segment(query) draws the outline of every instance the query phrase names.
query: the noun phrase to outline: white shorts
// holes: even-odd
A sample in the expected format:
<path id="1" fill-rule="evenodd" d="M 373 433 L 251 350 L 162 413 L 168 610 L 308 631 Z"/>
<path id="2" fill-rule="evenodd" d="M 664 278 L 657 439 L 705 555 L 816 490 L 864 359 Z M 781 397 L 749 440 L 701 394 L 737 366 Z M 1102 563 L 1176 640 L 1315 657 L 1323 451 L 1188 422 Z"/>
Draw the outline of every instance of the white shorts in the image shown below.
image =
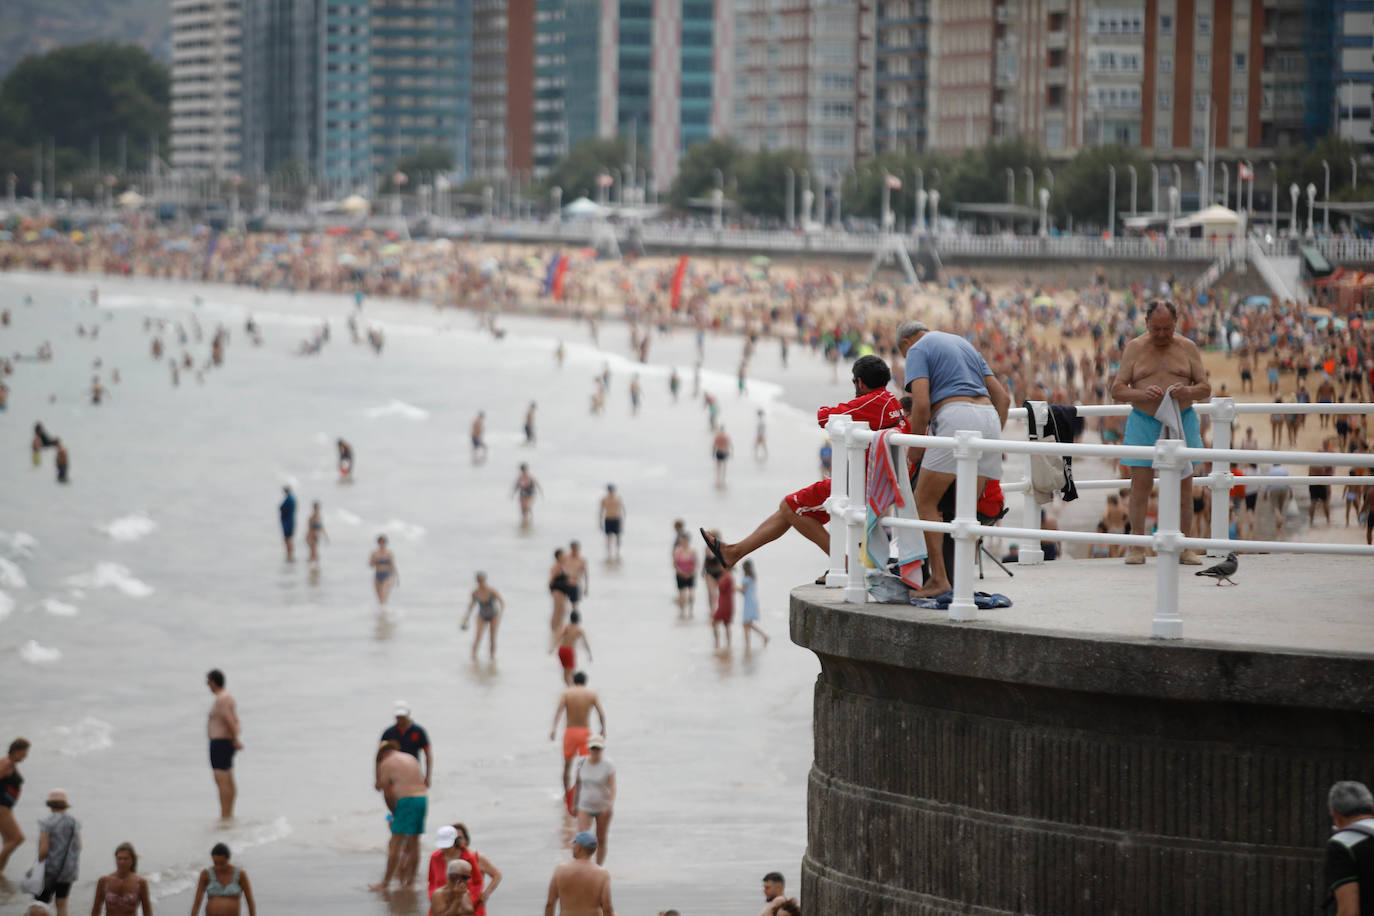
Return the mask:
<path id="1" fill-rule="evenodd" d="M 984 439 L 1001 439 L 1001 421 L 993 405 L 963 401 L 954 401 L 944 404 L 933 416 L 930 424 L 931 436 L 952 437 L 958 429 L 973 430 Z M 951 448 L 926 448 L 921 464 L 922 469 L 954 475 L 957 471 L 957 462 Z M 1002 468 L 1002 453 L 998 451 L 984 451 L 979 454 L 977 476 L 1000 480 Z"/>

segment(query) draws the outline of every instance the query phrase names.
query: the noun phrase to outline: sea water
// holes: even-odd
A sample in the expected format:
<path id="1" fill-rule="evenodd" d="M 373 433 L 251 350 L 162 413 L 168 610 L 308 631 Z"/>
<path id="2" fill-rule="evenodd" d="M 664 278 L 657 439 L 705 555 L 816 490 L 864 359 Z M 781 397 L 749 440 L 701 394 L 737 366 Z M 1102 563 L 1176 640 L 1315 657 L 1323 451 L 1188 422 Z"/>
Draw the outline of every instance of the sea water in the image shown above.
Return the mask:
<path id="1" fill-rule="evenodd" d="M 692 621 L 678 622 L 670 558 L 672 521 L 713 528 L 737 540 L 818 473 L 814 406 L 853 396 L 818 358 L 796 347 L 786 370 L 773 343 L 761 345 L 746 394 L 735 387 L 742 340 L 708 336 L 701 384 L 719 397 L 735 449 L 725 488 L 715 487 L 707 415 L 692 393 L 695 332 L 656 335 L 649 365 L 631 359 L 626 328 L 606 321 L 595 345 L 583 324 L 551 318 L 501 317 L 502 340 L 479 329 L 474 314 L 369 300 L 357 317 L 387 333 L 382 355 L 348 340 L 349 296 L 296 295 L 152 281 L 0 275 L 0 304 L 14 319 L 0 334 L 5 353 L 29 353 L 51 340 L 53 362 L 19 362 L 0 430 L 0 744 L 22 734 L 34 742 L 16 815 L 29 838 L 7 869 L 14 880 L 32 859 L 47 790 L 66 788 L 86 841 L 73 907 L 85 907 L 118 842 L 133 841 L 160 908 L 185 909 L 212 844 L 225 841 L 251 877 L 264 913 L 424 913 L 424 894 L 375 896 L 387 839 L 384 803 L 372 785 L 375 743 L 402 698 L 433 739 L 436 767 L 423 853 L 438 825 L 462 820 L 505 878 L 491 905 L 492 914 L 536 912 L 572 832 L 560 795 L 561 741 L 548 740 L 562 675 L 549 645 L 551 551 L 579 538 L 590 563 L 590 591 L 582 606 L 593 657 L 580 659 L 608 714 L 608 754 L 619 770 L 608 862 L 619 912 L 756 913 L 762 874 L 780 869 L 795 886 L 803 850 L 815 657 L 788 640 L 788 590 L 825 569 L 823 554 L 793 533 L 757 554 L 763 624 L 774 640 L 746 654 L 737 620 L 732 651 L 714 652 L 702 588 Z M 206 752 L 207 670 L 224 670 L 243 722 L 236 819 L 221 824 Z M 457 627 L 479 569 L 506 600 L 495 663 L 470 660 L 472 632 Z M 224 366 L 172 386 L 167 360 L 181 355 L 174 325 L 205 332 L 186 344 L 200 367 L 218 323 L 232 334 Z M 614 483 L 626 502 L 624 561 L 607 565 L 596 513 L 606 483 Z M 388 534 L 401 578 L 386 613 L 379 611 L 366 561 L 378 533 Z M 28 446 L 36 420 L 71 450 L 71 483 L 56 484 L 50 449 L 34 468 Z M 523 461 L 543 487 L 530 529 L 522 530 L 511 485 Z M 296 563 L 284 562 L 276 507 L 288 482 L 298 495 Z M 321 500 L 328 538 L 315 572 L 302 539 L 312 501 Z M 486 410 L 490 458 L 474 464 L 467 433 L 476 411 Z M 604 415 L 589 414 L 594 377 L 609 364 L 613 380 Z M 296 345 L 327 319 L 332 339 L 318 356 L 294 356 Z M 339 483 L 334 440 L 343 436 L 355 449 L 354 482 Z M 163 360 L 152 360 L 144 318 L 165 319 Z M 525 447 L 520 429 L 528 402 L 538 401 L 537 444 Z M 766 411 L 769 456 L 753 458 L 756 411 Z M 644 389 L 643 408 L 633 417 L 627 387 L 636 372 Z M 682 377 L 682 400 L 672 401 L 666 379 L 674 364 Z M 95 374 L 110 391 L 99 407 L 86 395 Z M 242 328 L 251 313 L 265 343 L 255 348 Z M 0 912 L 18 912 L 21 902 L 0 892 Z M 77 324 L 100 327 L 98 338 L 77 336 Z"/>

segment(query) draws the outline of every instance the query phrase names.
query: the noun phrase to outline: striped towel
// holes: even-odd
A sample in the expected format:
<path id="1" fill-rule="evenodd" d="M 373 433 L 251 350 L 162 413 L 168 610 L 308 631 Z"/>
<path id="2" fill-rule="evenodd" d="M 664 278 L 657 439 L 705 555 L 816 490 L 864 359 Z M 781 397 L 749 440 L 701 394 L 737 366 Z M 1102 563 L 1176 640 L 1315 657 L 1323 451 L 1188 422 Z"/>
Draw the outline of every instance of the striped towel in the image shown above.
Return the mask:
<path id="1" fill-rule="evenodd" d="M 868 564 L 879 569 L 887 569 L 890 547 L 889 531 L 879 523 L 880 517 L 895 506 L 898 517 L 915 519 L 917 515 L 905 473 L 899 474 L 898 469 L 905 471 L 905 447 L 891 444 L 889 438 L 896 429 L 880 430 L 869 449 L 865 493 L 867 508 L 865 550 Z M 902 581 L 911 588 L 920 588 L 923 584 L 921 570 L 926 554 L 924 536 L 918 529 L 898 528 L 896 532 L 898 566 Z"/>

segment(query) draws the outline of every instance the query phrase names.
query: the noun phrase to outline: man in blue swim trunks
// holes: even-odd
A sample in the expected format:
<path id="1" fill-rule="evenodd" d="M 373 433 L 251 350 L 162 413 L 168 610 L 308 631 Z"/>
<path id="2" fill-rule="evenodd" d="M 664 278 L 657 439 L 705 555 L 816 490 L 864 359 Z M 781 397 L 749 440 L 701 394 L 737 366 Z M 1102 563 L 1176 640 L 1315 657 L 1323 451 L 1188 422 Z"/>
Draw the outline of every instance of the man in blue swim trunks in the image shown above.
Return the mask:
<path id="1" fill-rule="evenodd" d="M 1210 399 L 1212 390 L 1197 344 L 1175 332 L 1178 312 L 1171 301 L 1154 299 L 1146 308 L 1146 332 L 1126 344 L 1112 389 L 1113 400 L 1131 405 L 1133 409 L 1127 420 L 1124 438 L 1125 445 L 1153 446 L 1162 433 L 1162 422 L 1154 417 L 1166 395 L 1174 398 L 1180 413 L 1185 442 L 1188 447 L 1203 447 L 1198 417 L 1192 404 Z M 1145 524 L 1146 510 L 1154 484 L 1153 468 L 1149 459 L 1123 459 L 1122 464 L 1130 469 L 1131 485 L 1128 508 L 1133 534 L 1149 534 Z M 1191 531 L 1193 511 L 1190 486 L 1180 486 L 1180 530 Z M 1145 562 L 1144 548 L 1129 548 L 1124 561 L 1129 565 L 1139 565 Z M 1201 559 L 1195 551 L 1185 550 L 1180 555 L 1180 562 L 1187 565 L 1201 565 Z M 1183 474 L 1191 477 L 1192 468 L 1188 464 Z"/>
<path id="2" fill-rule="evenodd" d="M 395 741 L 382 741 L 377 752 L 376 790 L 381 791 L 392 814 L 386 868 L 382 882 L 369 887 L 376 891 L 386 891 L 394 875 L 402 888 L 412 886 L 417 875 L 419 860 L 419 837 L 424 833 L 427 808 L 427 787 L 417 759 L 403 752 Z"/>

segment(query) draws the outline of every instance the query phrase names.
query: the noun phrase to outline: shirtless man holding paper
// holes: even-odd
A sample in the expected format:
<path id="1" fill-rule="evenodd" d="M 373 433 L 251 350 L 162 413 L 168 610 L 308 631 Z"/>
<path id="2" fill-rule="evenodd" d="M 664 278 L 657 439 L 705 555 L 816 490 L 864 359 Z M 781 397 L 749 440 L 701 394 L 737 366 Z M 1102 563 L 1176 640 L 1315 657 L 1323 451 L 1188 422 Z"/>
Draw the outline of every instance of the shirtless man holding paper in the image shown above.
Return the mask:
<path id="1" fill-rule="evenodd" d="M 1196 343 L 1176 333 L 1177 313 L 1175 306 L 1167 300 L 1154 300 L 1146 308 L 1146 332 L 1127 343 L 1111 390 L 1113 400 L 1133 406 L 1126 425 L 1124 444 L 1151 446 L 1159 439 L 1164 425 L 1155 416 L 1167 394 L 1177 403 L 1184 439 L 1188 447 L 1202 447 L 1199 422 L 1193 403 L 1210 399 L 1212 389 Z M 1131 483 L 1128 509 L 1133 534 L 1150 534 L 1145 525 L 1146 510 L 1153 486 L 1153 470 L 1150 459 L 1123 459 L 1122 464 L 1129 468 Z M 1193 512 L 1190 486 L 1180 486 L 1180 531 L 1190 532 Z M 1146 561 L 1144 548 L 1129 548 L 1124 562 L 1138 566 Z M 1201 559 L 1195 551 L 1185 550 L 1180 555 L 1180 563 L 1188 565 L 1201 565 Z M 1187 465 L 1183 476 L 1191 476 L 1191 465 Z"/>

